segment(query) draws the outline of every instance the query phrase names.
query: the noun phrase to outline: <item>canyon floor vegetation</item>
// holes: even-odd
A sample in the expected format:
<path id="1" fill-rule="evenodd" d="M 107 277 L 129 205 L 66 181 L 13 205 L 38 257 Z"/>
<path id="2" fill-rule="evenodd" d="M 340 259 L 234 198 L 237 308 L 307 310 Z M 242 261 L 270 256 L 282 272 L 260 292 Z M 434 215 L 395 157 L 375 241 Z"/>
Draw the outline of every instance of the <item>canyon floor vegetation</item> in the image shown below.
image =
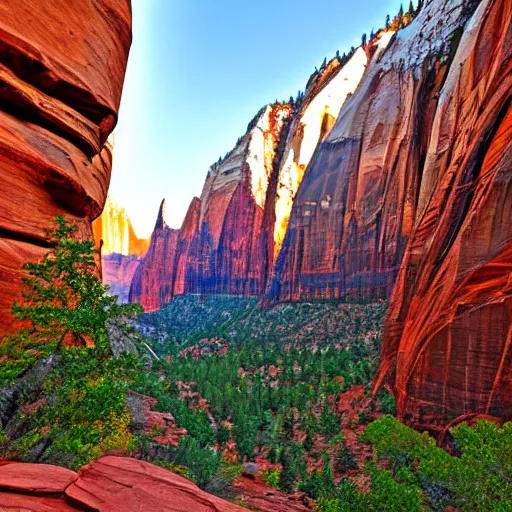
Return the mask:
<path id="1" fill-rule="evenodd" d="M 56 247 L 40 263 L 27 263 L 24 300 L 12 309 L 22 328 L 0 344 L 2 367 L 0 389 L 0 455 L 8 458 L 51 463 L 76 468 L 106 453 L 130 454 L 183 474 L 210 492 L 236 501 L 239 497 L 236 482 L 240 475 L 253 472 L 263 485 L 300 497 L 302 505 L 321 511 L 445 511 L 450 506 L 463 511 L 512 511 L 512 422 L 500 426 L 488 421 L 460 425 L 449 432 L 449 452 L 439 447 L 431 436 L 406 427 L 395 418 L 393 396 L 385 389 L 372 399 L 370 389 L 380 350 L 385 304 L 301 303 L 259 307 L 255 300 L 230 297 L 179 297 L 161 311 L 143 315 L 137 306 L 118 305 L 101 283 L 95 267 L 93 244 L 74 240 L 75 227 L 59 217 L 54 235 Z M 129 393 L 153 399 L 155 412 L 172 414 L 179 434 L 174 442 L 162 442 L 166 428 L 155 426 L 150 432 L 134 428 L 135 421 L 129 406 Z M 125 351 L 113 348 L 112 320 L 125 338 Z"/>

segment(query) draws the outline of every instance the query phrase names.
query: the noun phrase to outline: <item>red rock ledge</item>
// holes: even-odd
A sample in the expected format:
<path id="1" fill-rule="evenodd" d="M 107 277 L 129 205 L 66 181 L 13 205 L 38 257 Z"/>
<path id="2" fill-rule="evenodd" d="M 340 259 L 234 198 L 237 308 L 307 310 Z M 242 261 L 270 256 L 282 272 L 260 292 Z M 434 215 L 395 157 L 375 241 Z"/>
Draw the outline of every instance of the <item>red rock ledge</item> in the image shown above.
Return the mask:
<path id="1" fill-rule="evenodd" d="M 50 465 L 0 461 L 0 511 L 21 510 L 28 512 L 45 512 L 85 510 L 89 511 L 114 512 L 126 511 L 137 512 L 242 512 L 246 509 L 207 493 L 203 491 L 190 481 L 172 472 L 148 463 L 131 458 L 106 456 L 81 468 L 78 473 L 61 467 Z"/>

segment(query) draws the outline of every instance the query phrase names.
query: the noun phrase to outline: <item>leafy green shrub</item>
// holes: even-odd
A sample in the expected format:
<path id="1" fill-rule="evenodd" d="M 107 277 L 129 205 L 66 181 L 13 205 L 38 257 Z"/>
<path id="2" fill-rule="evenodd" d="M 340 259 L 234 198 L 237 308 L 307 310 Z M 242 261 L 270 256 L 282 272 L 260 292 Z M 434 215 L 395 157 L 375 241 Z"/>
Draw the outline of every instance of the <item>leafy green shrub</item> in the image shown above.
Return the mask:
<path id="1" fill-rule="evenodd" d="M 187 467 L 193 479 L 199 486 L 204 487 L 218 474 L 220 466 L 220 455 L 216 453 L 212 450 L 207 448 L 202 448 L 197 440 L 189 436 L 185 436 L 181 441 L 173 460 L 174 464 Z"/>
<path id="2" fill-rule="evenodd" d="M 428 497 L 430 506 L 436 510 L 443 510 L 448 504 L 465 511 L 496 511 L 512 509 L 512 487 L 510 483 L 512 476 L 512 423 L 507 423 L 501 428 L 492 422 L 484 421 L 477 421 L 474 427 L 463 424 L 453 429 L 452 433 L 457 448 L 460 452 L 460 457 L 452 456 L 436 446 L 435 441 L 425 433 L 421 434 L 402 424 L 392 417 L 387 416 L 377 420 L 368 426 L 362 439 L 373 443 L 379 458 L 385 457 L 392 465 L 396 477 L 405 478 L 410 481 L 417 479 L 422 489 Z"/>
<path id="3" fill-rule="evenodd" d="M 266 468 L 262 473 L 262 480 L 269 485 L 275 488 L 278 488 L 279 484 L 280 475 L 281 471 L 278 469 Z"/>

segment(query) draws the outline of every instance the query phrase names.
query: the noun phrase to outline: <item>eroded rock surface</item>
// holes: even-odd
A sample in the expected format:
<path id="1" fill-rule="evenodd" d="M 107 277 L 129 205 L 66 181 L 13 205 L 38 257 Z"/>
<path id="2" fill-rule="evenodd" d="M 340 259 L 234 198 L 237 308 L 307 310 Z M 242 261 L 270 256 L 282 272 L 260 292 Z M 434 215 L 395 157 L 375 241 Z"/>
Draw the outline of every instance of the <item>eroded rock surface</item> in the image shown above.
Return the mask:
<path id="1" fill-rule="evenodd" d="M 16 0 L 5 0 L 0 3 L 0 165 L 0 189 L 9 193 L 2 194 L 0 209 L 0 333 L 5 332 L 11 324 L 10 311 L 13 301 L 20 297 L 21 266 L 24 262 L 39 259 L 49 248 L 48 229 L 52 229 L 55 215 L 62 214 L 81 223 L 80 236 L 92 239 L 91 221 L 101 213 L 106 197 L 111 171 L 111 152 L 106 142 L 116 123 L 131 37 L 131 9 L 129 0 L 65 0 L 20 2 Z"/>
<path id="2" fill-rule="evenodd" d="M 510 102 L 512 87 L 512 4 L 506 0 L 486 0 L 481 3 L 465 30 L 439 99 L 419 191 L 416 226 L 409 241 L 395 287 L 386 326 L 385 340 L 378 384 L 387 376 L 391 377 L 397 396 L 398 415 L 413 424 L 442 425 L 465 413 L 482 413 L 507 418 L 512 417 L 512 216 L 512 111 Z"/>
<path id="3" fill-rule="evenodd" d="M 438 96 L 456 34 L 463 27 L 471 12 L 468 2 L 435 0 L 426 5 L 411 24 L 398 32 L 381 32 L 372 44 L 372 58 L 356 91 L 344 104 L 333 128 L 314 154 L 294 201 L 289 224 L 268 294 L 271 299 L 287 300 L 340 298 L 349 301 L 370 301 L 389 298 L 415 218 L 421 168 L 425 159 Z"/>
<path id="4" fill-rule="evenodd" d="M 129 301 L 140 303 L 146 312 L 158 309 L 164 304 L 169 303 L 173 295 L 173 287 L 175 270 L 174 263 L 179 231 L 168 227 L 164 219 L 165 199 L 160 207 L 156 223 L 151 238 L 149 247 L 145 256 L 138 266 L 132 280 L 129 292 Z"/>
<path id="5" fill-rule="evenodd" d="M 172 472 L 145 462 L 129 458 L 106 456 L 83 467 L 77 474 L 61 467 L 39 464 L 0 462 L 0 510 L 19 510 L 37 512 L 88 510 L 107 512 L 118 512 L 122 510 L 156 512 L 245 512 L 244 508 L 204 492 L 190 481 Z"/>

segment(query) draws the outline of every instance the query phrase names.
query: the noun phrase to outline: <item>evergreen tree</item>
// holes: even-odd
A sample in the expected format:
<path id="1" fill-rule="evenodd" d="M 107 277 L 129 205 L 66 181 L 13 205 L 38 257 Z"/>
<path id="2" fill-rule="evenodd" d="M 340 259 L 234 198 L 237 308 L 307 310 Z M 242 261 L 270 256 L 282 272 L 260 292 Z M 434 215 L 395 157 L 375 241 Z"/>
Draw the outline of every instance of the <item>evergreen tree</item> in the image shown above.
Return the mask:
<path id="1" fill-rule="evenodd" d="M 279 462 L 282 467 L 279 477 L 279 484 L 278 482 L 279 489 L 285 492 L 292 492 L 295 486 L 296 474 L 293 465 L 293 461 L 291 456 L 289 447 L 282 448 L 279 458 Z"/>
<path id="2" fill-rule="evenodd" d="M 413 5 L 412 0 L 410 0 L 409 8 L 408 13 L 411 17 L 412 19 L 415 15 L 416 11 Z"/>
<path id="3" fill-rule="evenodd" d="M 323 491 L 329 494 L 333 491 L 335 487 L 330 457 L 328 452 L 324 452 L 322 458 L 323 462 L 321 478 L 322 482 Z"/>
<path id="4" fill-rule="evenodd" d="M 367 37 L 366 33 L 363 33 L 361 41 L 361 44 L 364 48 L 366 45 L 367 41 Z"/>
<path id="5" fill-rule="evenodd" d="M 117 297 L 105 295 L 109 287 L 102 284 L 98 274 L 95 259 L 96 251 L 92 241 L 79 241 L 73 236 L 78 230 L 77 224 L 69 224 L 62 215 L 56 218 L 57 228 L 51 233 L 54 249 L 45 255 L 42 261 L 37 263 L 28 263 L 23 266 L 30 276 L 23 279 L 26 289 L 23 293 L 24 301 L 13 305 L 12 311 L 15 318 L 22 321 L 28 321 L 31 325 L 30 336 L 38 341 L 57 342 L 59 346 L 68 341 L 74 346 L 108 348 L 109 344 L 106 326 L 106 322 L 110 318 L 133 314 L 142 310 L 139 305 L 117 305 Z"/>
<path id="6" fill-rule="evenodd" d="M 385 24 L 385 28 L 388 29 L 390 28 L 390 16 L 391 15 L 387 14 Z"/>

